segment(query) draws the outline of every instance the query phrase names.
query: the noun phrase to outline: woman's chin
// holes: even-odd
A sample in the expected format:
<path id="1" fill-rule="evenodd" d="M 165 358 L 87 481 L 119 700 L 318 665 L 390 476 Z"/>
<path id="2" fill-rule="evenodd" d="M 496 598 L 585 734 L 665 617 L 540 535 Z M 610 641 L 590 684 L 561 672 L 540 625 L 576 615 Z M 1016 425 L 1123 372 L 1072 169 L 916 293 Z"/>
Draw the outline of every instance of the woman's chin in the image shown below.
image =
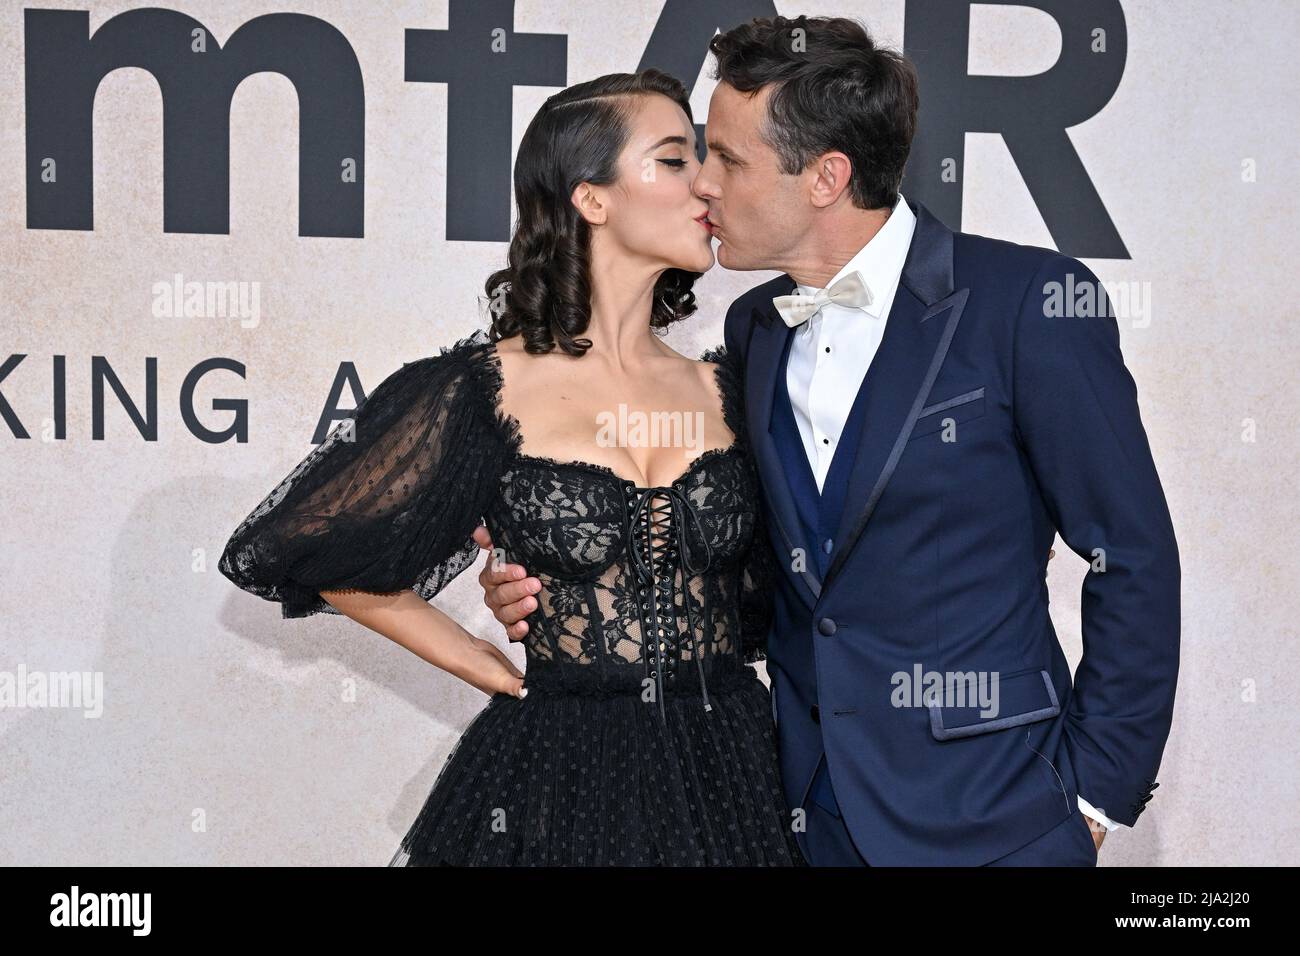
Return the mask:
<path id="1" fill-rule="evenodd" d="M 700 273 L 706 272 L 714 266 L 715 259 L 711 243 L 705 252 L 687 264 L 679 266 L 682 270 Z"/>

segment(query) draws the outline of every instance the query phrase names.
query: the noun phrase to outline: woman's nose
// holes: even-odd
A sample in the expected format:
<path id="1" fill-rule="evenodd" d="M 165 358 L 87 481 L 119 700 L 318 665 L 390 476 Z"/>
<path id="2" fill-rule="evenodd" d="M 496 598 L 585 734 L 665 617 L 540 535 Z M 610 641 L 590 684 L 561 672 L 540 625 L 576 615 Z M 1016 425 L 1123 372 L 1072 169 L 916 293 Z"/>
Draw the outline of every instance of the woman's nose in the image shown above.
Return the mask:
<path id="1" fill-rule="evenodd" d="M 690 188 L 693 194 L 698 198 L 705 199 L 709 198 L 708 195 L 707 182 L 704 177 L 704 167 L 701 165 L 692 179 Z"/>

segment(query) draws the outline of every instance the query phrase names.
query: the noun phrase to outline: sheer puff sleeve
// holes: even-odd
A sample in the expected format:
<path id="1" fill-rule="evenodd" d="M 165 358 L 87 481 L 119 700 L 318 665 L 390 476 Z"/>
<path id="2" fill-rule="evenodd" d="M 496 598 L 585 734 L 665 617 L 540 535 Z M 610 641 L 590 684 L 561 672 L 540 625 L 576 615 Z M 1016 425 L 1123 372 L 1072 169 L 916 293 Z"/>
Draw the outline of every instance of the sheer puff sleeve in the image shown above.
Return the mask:
<path id="1" fill-rule="evenodd" d="M 322 590 L 350 589 L 391 594 L 410 588 L 428 601 L 475 560 L 480 550 L 471 537 L 496 490 L 508 443 L 496 402 L 499 373 L 488 359 L 486 334 L 480 332 L 433 355 L 406 364 L 378 385 L 361 403 L 353 422 L 343 421 L 240 523 L 224 548 L 218 569 L 239 588 L 282 605 L 283 618 L 340 612 L 319 595 Z"/>

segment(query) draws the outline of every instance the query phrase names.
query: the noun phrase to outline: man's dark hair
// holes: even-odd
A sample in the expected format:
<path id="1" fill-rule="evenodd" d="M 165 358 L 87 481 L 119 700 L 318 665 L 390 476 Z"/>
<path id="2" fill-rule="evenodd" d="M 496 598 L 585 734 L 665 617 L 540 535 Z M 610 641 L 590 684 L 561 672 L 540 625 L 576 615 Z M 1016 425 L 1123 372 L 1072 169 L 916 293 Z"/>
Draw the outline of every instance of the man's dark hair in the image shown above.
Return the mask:
<path id="1" fill-rule="evenodd" d="M 918 80 L 914 65 L 901 53 L 877 46 L 861 22 L 846 18 L 777 17 L 756 19 L 715 36 L 709 46 L 717 61 L 713 77 L 746 94 L 774 84 L 761 137 L 778 155 L 783 173 L 801 173 L 819 155 L 832 149 L 845 153 L 853 163 L 849 190 L 855 205 L 869 210 L 895 205 L 917 120 Z"/>

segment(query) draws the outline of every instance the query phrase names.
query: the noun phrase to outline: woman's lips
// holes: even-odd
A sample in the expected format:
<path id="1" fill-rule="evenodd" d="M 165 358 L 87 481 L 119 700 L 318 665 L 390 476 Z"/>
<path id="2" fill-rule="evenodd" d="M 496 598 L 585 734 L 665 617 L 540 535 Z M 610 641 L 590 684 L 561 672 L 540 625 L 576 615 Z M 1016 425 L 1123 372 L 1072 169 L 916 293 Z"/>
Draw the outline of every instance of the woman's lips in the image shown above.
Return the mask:
<path id="1" fill-rule="evenodd" d="M 696 218 L 695 221 L 698 223 L 711 235 L 713 234 L 713 224 L 710 222 L 706 213 L 705 215 Z"/>

